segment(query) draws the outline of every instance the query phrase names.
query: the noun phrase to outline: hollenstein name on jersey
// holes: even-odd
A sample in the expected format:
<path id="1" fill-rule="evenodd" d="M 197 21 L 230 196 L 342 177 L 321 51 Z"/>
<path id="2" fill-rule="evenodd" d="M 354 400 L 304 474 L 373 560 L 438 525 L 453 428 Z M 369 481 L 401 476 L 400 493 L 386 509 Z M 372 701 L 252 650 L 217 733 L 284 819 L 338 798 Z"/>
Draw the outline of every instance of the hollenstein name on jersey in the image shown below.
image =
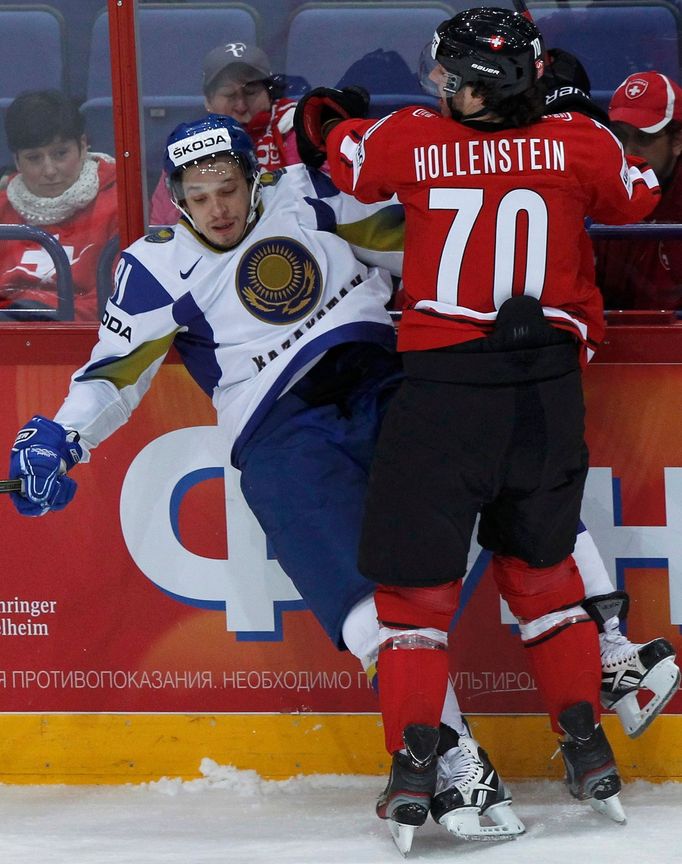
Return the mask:
<path id="1" fill-rule="evenodd" d="M 199 159 L 218 151 L 231 150 L 232 144 L 230 135 L 223 130 L 205 130 L 197 134 L 167 147 L 168 155 L 176 168 Z"/>
<path id="2" fill-rule="evenodd" d="M 259 372 L 266 367 L 269 362 L 275 360 L 280 354 L 288 349 L 297 342 L 319 321 L 339 303 L 341 299 L 348 295 L 349 291 L 362 283 L 363 277 L 358 273 L 347 287 L 343 287 L 334 295 L 312 316 L 307 320 L 274 349 L 269 350 L 266 355 L 259 354 L 251 358 L 256 367 L 256 371 Z"/>
<path id="3" fill-rule="evenodd" d="M 528 138 L 519 137 L 487 140 L 473 140 L 414 147 L 415 178 L 417 182 L 447 177 L 549 171 L 564 172 L 566 162 L 564 141 L 545 138 Z"/>

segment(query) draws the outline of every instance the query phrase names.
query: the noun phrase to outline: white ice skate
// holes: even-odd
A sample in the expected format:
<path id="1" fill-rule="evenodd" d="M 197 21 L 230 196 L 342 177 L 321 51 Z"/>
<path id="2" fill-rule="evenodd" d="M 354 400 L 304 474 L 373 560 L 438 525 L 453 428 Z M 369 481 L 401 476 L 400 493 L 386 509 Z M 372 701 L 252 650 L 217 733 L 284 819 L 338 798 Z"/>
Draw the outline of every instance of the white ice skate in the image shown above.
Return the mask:
<path id="1" fill-rule="evenodd" d="M 467 840 L 491 840 L 512 838 L 524 831 L 525 827 L 511 807 L 511 796 L 485 752 L 474 738 L 461 735 L 458 744 L 439 757 L 436 790 L 431 805 L 432 818 L 454 835 Z"/>
<path id="2" fill-rule="evenodd" d="M 604 632 L 600 634 L 600 643 L 602 670 L 601 704 L 605 708 L 615 710 L 628 736 L 635 738 L 642 734 L 675 694 L 680 682 L 680 670 L 676 664 L 674 648 L 666 639 L 658 638 L 644 644 L 634 644 L 621 634 L 618 628 L 618 618 L 605 622 Z"/>

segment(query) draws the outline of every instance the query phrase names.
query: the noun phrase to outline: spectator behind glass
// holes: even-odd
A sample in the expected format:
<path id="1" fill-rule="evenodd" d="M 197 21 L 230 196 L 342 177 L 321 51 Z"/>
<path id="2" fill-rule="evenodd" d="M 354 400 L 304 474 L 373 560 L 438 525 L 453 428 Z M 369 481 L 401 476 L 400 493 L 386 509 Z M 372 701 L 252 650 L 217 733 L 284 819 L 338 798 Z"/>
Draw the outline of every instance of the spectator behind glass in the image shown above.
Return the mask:
<path id="1" fill-rule="evenodd" d="M 661 202 L 644 222 L 678 223 L 682 220 L 682 88 L 667 76 L 655 71 L 633 73 L 615 91 L 609 106 L 609 117 L 612 130 L 622 142 L 626 152 L 646 159 L 658 177 L 662 192 Z M 595 241 L 597 281 L 602 290 L 606 309 L 682 309 L 682 239 L 643 238 Z"/>
<path id="2" fill-rule="evenodd" d="M 98 320 L 96 273 L 99 257 L 105 245 L 118 231 L 115 167 L 113 158 L 105 154 L 88 152 L 83 118 L 75 103 L 56 90 L 23 92 L 9 105 L 5 120 L 7 143 L 13 154 L 17 171 L 0 194 L 0 223 L 32 225 L 53 234 L 63 247 L 71 264 L 73 277 L 75 320 Z M 57 297 L 54 263 L 46 250 L 32 242 L 0 240 L 0 310 L 4 319 L 25 320 L 50 320 L 51 316 L 29 310 L 56 309 Z"/>
<path id="3" fill-rule="evenodd" d="M 279 89 L 274 82 L 269 59 L 260 48 L 241 42 L 234 42 L 221 45 L 211 50 L 203 60 L 203 87 L 205 108 L 208 112 L 232 117 L 242 125 L 252 139 L 259 164 L 266 169 L 274 170 L 300 161 L 293 130 L 293 114 L 296 100 L 279 98 Z M 151 198 L 150 225 L 171 225 L 177 223 L 180 213 L 172 203 L 168 190 L 166 177 L 163 173 Z"/>

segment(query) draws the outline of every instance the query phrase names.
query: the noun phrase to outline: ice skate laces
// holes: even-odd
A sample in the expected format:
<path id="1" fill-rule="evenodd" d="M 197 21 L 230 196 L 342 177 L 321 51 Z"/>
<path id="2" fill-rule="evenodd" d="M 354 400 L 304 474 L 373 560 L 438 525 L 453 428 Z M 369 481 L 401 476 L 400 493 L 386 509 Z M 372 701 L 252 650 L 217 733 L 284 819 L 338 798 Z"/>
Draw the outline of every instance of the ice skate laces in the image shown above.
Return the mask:
<path id="1" fill-rule="evenodd" d="M 629 663 L 636 658 L 639 646 L 634 644 L 623 635 L 618 628 L 618 618 L 613 618 L 604 623 L 604 632 L 599 635 L 601 660 L 602 666 L 613 667 L 618 667 Z"/>
<path id="2" fill-rule="evenodd" d="M 460 745 L 449 750 L 438 759 L 436 794 L 456 786 L 461 791 L 474 785 L 478 780 L 484 767 L 477 754 L 477 744 L 474 739 L 460 737 Z"/>

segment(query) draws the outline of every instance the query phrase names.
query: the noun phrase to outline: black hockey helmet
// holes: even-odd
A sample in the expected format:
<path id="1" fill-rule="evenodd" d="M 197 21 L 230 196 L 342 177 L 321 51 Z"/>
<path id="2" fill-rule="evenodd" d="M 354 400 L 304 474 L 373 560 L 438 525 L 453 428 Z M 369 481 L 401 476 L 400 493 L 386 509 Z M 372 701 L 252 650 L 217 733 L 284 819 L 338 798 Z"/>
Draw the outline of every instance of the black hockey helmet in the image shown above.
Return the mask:
<path id="1" fill-rule="evenodd" d="M 474 8 L 462 12 L 443 22 L 436 30 L 431 47 L 431 58 L 447 71 L 448 79 L 444 88 L 448 93 L 455 93 L 465 85 L 492 84 L 502 97 L 515 96 L 529 89 L 544 73 L 544 48 L 541 35 L 535 24 L 518 13 L 499 8 Z"/>

